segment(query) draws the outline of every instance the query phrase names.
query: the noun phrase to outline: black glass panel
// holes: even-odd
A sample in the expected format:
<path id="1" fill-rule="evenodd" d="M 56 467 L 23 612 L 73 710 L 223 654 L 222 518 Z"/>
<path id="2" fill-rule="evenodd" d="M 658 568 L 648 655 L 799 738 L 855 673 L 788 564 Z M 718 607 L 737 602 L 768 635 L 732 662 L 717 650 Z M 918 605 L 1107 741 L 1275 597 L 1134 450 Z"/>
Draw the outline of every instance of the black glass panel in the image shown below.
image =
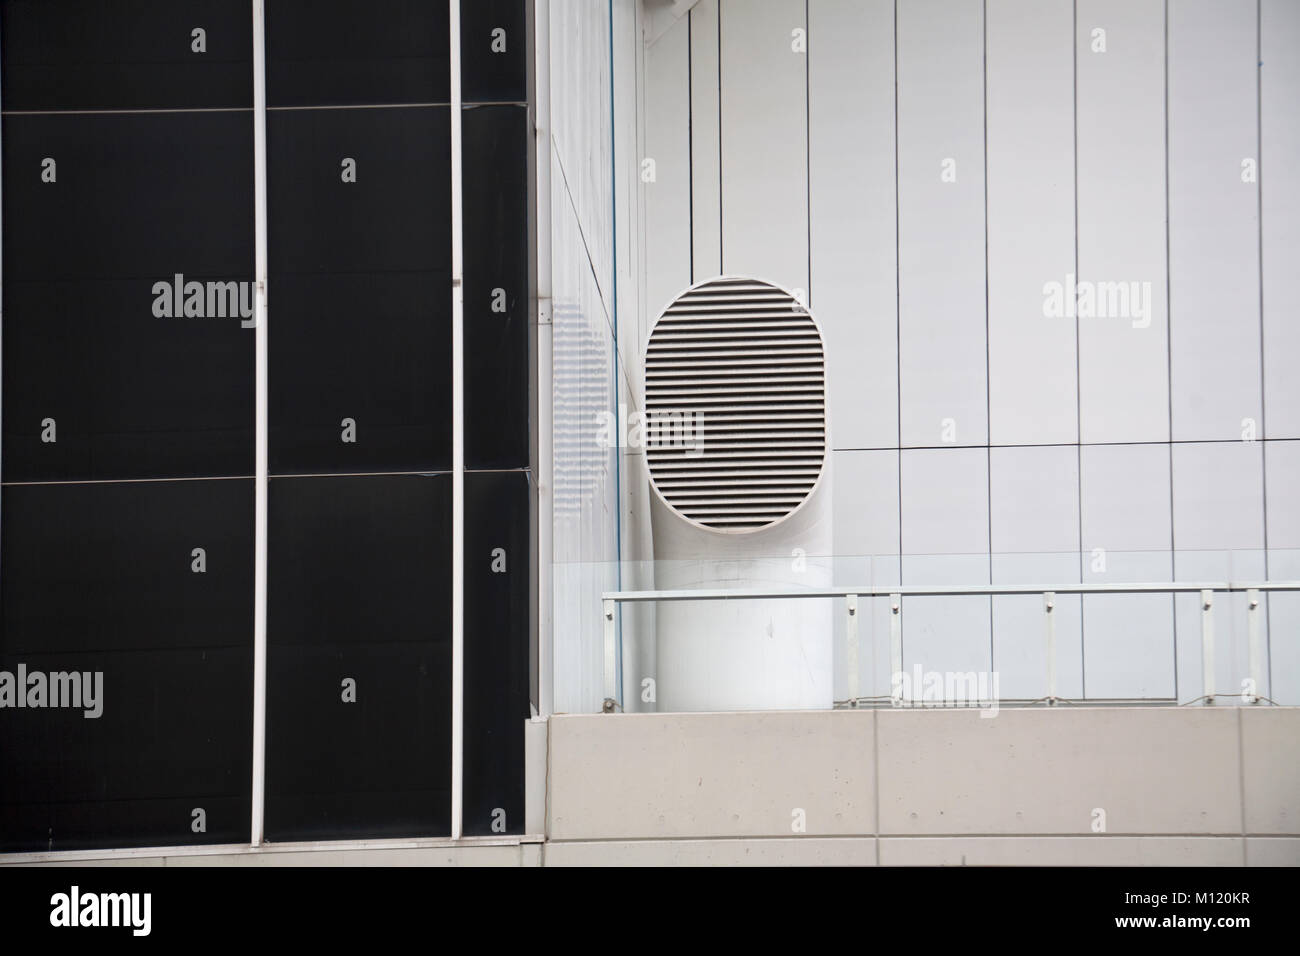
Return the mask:
<path id="1" fill-rule="evenodd" d="M 284 273 L 425 271 L 450 269 L 450 113 L 444 106 L 382 109 L 277 111 L 268 118 L 268 213 L 271 275 Z M 343 161 L 355 160 L 355 182 Z"/>
<path id="2" fill-rule="evenodd" d="M 524 829 L 524 722 L 529 718 L 528 651 L 530 599 L 530 549 L 529 474 L 521 472 L 467 473 L 465 480 L 465 555 L 466 623 L 464 679 L 465 687 L 464 825 L 466 834 L 519 833 Z"/>
<path id="3" fill-rule="evenodd" d="M 446 836 L 450 830 L 450 655 L 448 646 L 429 642 L 372 643 L 325 646 L 272 647 L 269 652 L 267 836 L 273 840 Z"/>
<path id="4" fill-rule="evenodd" d="M 270 106 L 379 104 L 449 102 L 449 26 L 447 5 L 429 0 L 268 0 L 266 10 L 267 94 Z"/>
<path id="5" fill-rule="evenodd" d="M 450 170 L 448 109 L 440 108 L 290 111 L 273 113 L 269 125 L 270 173 L 271 353 L 271 470 L 279 475 L 434 470 L 450 468 Z M 355 161 L 355 179 L 343 168 L 343 160 Z"/>
<path id="6" fill-rule="evenodd" d="M 253 488 L 250 480 L 10 486 L 4 489 L 0 598 L 0 845 L 8 851 L 239 841 L 247 839 L 251 773 L 252 563 Z"/>
<path id="7" fill-rule="evenodd" d="M 3 650 L 8 653 L 82 653 L 127 650 L 252 646 L 254 497 L 252 479 L 7 486 L 4 490 L 0 567 L 0 616 L 3 622 Z"/>
<path id="8" fill-rule="evenodd" d="M 466 401 L 466 465 L 477 469 L 526 467 L 529 463 L 529 300 L 527 162 L 528 134 L 526 108 L 513 105 L 465 108 L 463 116 L 464 156 L 464 226 Z"/>
<path id="9" fill-rule="evenodd" d="M 270 411 L 271 469 L 276 474 L 445 470 L 450 468 L 450 283 L 448 273 L 373 273 L 362 275 L 283 275 L 276 280 L 274 320 L 268 330 L 271 344 Z"/>
<path id="10" fill-rule="evenodd" d="M 206 113 L 14 116 L 4 117 L 4 477 L 7 481 L 103 479 L 251 474 L 253 452 L 253 330 L 243 327 L 252 306 L 253 237 L 251 127 L 247 113 Z"/>
<path id="11" fill-rule="evenodd" d="M 132 651 L 101 653 L 0 655 L 0 671 L 18 676 L 20 666 L 27 675 L 29 707 L 5 710 L 0 725 L 0 847 L 8 851 L 118 846 L 245 842 L 249 835 L 251 774 L 251 647 Z M 57 675 L 81 675 L 81 707 L 52 707 L 50 676 L 61 686 L 59 701 L 71 700 L 76 685 Z M 46 676 L 46 707 L 29 706 L 39 682 L 33 683 L 38 673 Z M 85 688 L 98 687 L 99 717 L 87 717 Z"/>
<path id="12" fill-rule="evenodd" d="M 445 476 L 274 478 L 269 497 L 268 711 L 267 828 L 270 839 L 321 839 L 344 836 L 440 835 L 449 832 L 450 742 L 450 480 Z"/>
<path id="13" fill-rule="evenodd" d="M 5 245 L 5 280 L 137 278 L 148 283 L 140 297 L 146 317 L 154 300 L 148 285 L 181 272 L 203 278 L 249 278 L 254 263 L 253 141 L 251 117 L 244 113 L 219 111 L 195 113 L 99 114 L 5 116 L 3 129 L 5 233 L 14 239 Z"/>
<path id="14" fill-rule="evenodd" d="M 462 98 L 464 102 L 523 102 L 527 94 L 528 43 L 525 4 L 524 0 L 464 0 L 461 5 Z"/>
<path id="15" fill-rule="evenodd" d="M 6 0 L 0 21 L 3 109 L 7 110 L 46 110 L 228 108 L 252 108 L 252 18 L 249 0 L 55 0 Z"/>

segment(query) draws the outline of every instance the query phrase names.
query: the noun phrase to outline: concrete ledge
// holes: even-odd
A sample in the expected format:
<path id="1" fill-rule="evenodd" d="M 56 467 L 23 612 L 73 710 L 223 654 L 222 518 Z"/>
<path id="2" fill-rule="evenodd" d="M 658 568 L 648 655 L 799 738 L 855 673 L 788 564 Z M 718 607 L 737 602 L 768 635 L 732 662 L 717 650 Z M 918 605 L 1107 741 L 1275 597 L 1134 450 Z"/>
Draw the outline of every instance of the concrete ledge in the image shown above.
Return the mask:
<path id="1" fill-rule="evenodd" d="M 561 715 L 551 718 L 551 754 L 548 834 L 552 840 L 865 835 L 874 832 L 873 714 L 869 711 L 694 714 Z"/>
<path id="2" fill-rule="evenodd" d="M 1241 714 L 1242 775 L 1245 797 L 1245 830 L 1252 834 L 1300 834 L 1300 723 L 1297 719 L 1300 708 L 1243 708 Z"/>
<path id="3" fill-rule="evenodd" d="M 1239 837 L 1119 837 L 1098 835 L 1073 837 L 974 837 L 880 838 L 881 866 L 1243 866 L 1244 840 Z"/>
<path id="4" fill-rule="evenodd" d="M 656 840 L 634 841 L 568 842 L 548 843 L 544 849 L 544 866 L 870 866 L 876 863 L 876 842 L 874 838 L 827 838 L 794 838 L 707 840 Z"/>
<path id="5" fill-rule="evenodd" d="M 1242 809 L 1238 759 L 1238 711 L 1234 708 L 1055 708 L 1003 710 L 990 719 L 973 710 L 879 711 L 880 834 L 1075 834 L 1091 836 L 1095 833 L 1145 835 L 1161 834 L 1242 835 Z M 1299 727 L 1292 713 L 1289 726 Z"/>
<path id="6" fill-rule="evenodd" d="M 1066 707 L 1003 709 L 990 718 L 971 708 L 715 714 L 562 715 L 552 718 L 547 859 L 563 861 L 597 850 L 556 850 L 561 842 L 783 838 L 881 838 L 881 863 L 1039 862 L 1091 862 L 1103 865 L 1240 864 L 1247 861 L 1245 838 L 1300 835 L 1300 712 L 1298 708 Z M 674 844 L 667 859 L 738 852 Z M 1293 844 L 1260 845 L 1260 857 L 1292 861 Z M 661 860 L 657 850 L 633 847 L 611 854 Z M 805 830 L 792 826 L 801 809 Z"/>
<path id="7" fill-rule="evenodd" d="M 1300 837 L 1248 837 L 1246 841 L 1246 858 L 1248 866 L 1300 866 Z"/>

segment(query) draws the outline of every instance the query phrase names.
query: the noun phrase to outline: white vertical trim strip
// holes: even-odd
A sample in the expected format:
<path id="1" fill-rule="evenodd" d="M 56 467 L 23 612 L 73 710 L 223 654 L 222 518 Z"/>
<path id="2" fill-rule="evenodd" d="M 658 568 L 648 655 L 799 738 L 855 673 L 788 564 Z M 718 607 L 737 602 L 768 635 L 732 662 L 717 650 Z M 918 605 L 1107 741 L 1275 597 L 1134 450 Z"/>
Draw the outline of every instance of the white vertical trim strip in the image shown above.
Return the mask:
<path id="1" fill-rule="evenodd" d="M 460 0 L 449 0 L 450 42 L 451 217 L 452 223 L 452 570 L 452 655 L 451 838 L 460 839 L 463 834 L 463 738 L 464 600 L 464 378 L 463 374 L 464 346 L 462 195 L 462 107 L 460 73 Z"/>
<path id="2" fill-rule="evenodd" d="M 256 294 L 254 300 L 255 356 L 255 523 L 253 724 L 251 846 L 260 846 L 264 839 L 267 615 L 267 503 L 268 481 L 268 363 L 267 308 L 268 247 L 267 238 L 266 112 L 264 21 L 264 0 L 253 0 L 253 56 L 255 204 L 255 266 Z"/>
<path id="3" fill-rule="evenodd" d="M 535 91 L 536 108 L 534 134 L 535 169 L 537 320 L 538 326 L 536 364 L 537 388 L 537 544 L 538 710 L 541 717 L 553 713 L 554 665 L 553 650 L 553 371 L 551 213 L 550 0 L 536 0 L 534 33 Z"/>

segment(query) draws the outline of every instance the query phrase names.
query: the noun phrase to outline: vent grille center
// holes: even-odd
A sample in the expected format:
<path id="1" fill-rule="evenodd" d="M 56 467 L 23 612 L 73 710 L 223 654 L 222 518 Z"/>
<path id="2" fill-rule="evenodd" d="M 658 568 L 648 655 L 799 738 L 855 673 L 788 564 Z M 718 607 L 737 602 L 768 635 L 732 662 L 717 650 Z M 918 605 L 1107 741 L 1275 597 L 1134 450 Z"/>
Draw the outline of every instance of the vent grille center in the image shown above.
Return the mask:
<path id="1" fill-rule="evenodd" d="M 685 291 L 667 307 L 651 332 L 646 358 L 644 441 L 652 483 L 669 506 L 688 519 L 722 532 L 752 532 L 777 522 L 795 510 L 811 494 L 822 469 L 826 452 L 825 359 L 821 335 L 809 312 L 788 292 L 759 280 L 727 277 L 711 280 Z"/>

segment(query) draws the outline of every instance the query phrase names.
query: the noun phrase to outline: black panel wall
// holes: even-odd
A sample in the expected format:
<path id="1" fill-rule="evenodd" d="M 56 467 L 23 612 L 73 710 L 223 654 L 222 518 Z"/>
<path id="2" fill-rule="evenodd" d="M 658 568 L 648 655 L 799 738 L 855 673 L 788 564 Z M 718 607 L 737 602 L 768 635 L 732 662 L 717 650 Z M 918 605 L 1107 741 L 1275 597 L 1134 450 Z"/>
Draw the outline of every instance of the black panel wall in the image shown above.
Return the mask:
<path id="1" fill-rule="evenodd" d="M 461 49 L 464 236 L 465 435 L 465 678 L 464 829 L 471 836 L 524 831 L 523 722 L 529 717 L 530 505 L 533 496 L 530 447 L 531 302 L 529 164 L 531 138 L 527 84 L 529 43 L 524 0 L 464 0 L 461 4 Z"/>
<path id="2" fill-rule="evenodd" d="M 464 176 L 464 263 L 466 386 L 466 466 L 471 469 L 527 468 L 529 460 L 529 421 L 526 415 L 502 414 L 506 409 L 526 409 L 529 404 L 529 319 L 530 309 L 527 231 L 528 215 L 527 170 L 528 120 L 525 106 L 466 106 L 463 118 Z"/>
<path id="3" fill-rule="evenodd" d="M 0 851 L 247 842 L 251 813 L 255 411 L 253 66 L 250 0 L 0 0 L 3 191 L 3 431 L 0 518 Z M 269 421 L 266 839 L 274 841 L 447 835 L 451 808 L 451 117 L 448 7 L 430 0 L 266 0 Z M 462 4 L 466 431 L 465 833 L 523 831 L 523 721 L 529 716 L 531 502 L 528 31 L 525 0 Z M 54 707 L 18 677 L 85 674 L 81 707 Z"/>
<path id="4" fill-rule="evenodd" d="M 266 824 L 268 840 L 296 840 L 448 834 L 450 822 L 450 479 L 446 474 L 276 479 L 271 482 L 269 546 L 268 697 Z"/>
<path id="5" fill-rule="evenodd" d="M 450 203 L 450 127 L 448 106 L 273 110 L 268 117 L 268 198 L 270 283 L 274 288 L 274 315 L 268 325 L 271 352 L 270 465 L 273 474 L 333 474 L 447 470 L 451 464 L 450 388 L 451 256 Z"/>
<path id="6" fill-rule="evenodd" d="M 450 96 L 448 7 L 437 0 L 268 0 L 265 14 L 268 102 L 271 106 L 407 104 L 448 104 Z"/>
<path id="7" fill-rule="evenodd" d="M 3 117 L 4 219 L 4 480 L 9 481 L 78 481 L 251 474 L 253 466 L 253 335 L 238 314 L 208 315 L 207 283 L 249 282 L 253 271 L 252 132 L 249 111 L 7 115 Z"/>
<path id="8" fill-rule="evenodd" d="M 5 110 L 79 110 L 251 108 L 253 83 L 251 14 L 249 4 L 240 0 L 111 0 L 6 0 L 0 15 L 4 57 L 0 70 Z"/>
<path id="9" fill-rule="evenodd" d="M 269 281 L 275 299 L 270 324 L 271 438 L 267 837 L 272 841 L 450 833 L 450 478 L 434 474 L 450 468 L 450 131 L 447 70 L 448 16 L 439 4 L 270 1 L 267 16 Z"/>
<path id="10" fill-rule="evenodd" d="M 68 849 L 77 847 L 239 842 L 248 838 L 251 764 L 252 482 L 241 480 L 110 482 L 5 486 L 3 496 L 3 551 L 0 580 L 4 633 L 0 672 L 80 675 L 82 707 L 54 707 L 48 680 L 44 707 L 0 710 L 0 833 L 6 850 Z"/>
<path id="11" fill-rule="evenodd" d="M 271 436 L 267 835 L 270 840 L 447 835 L 450 826 L 451 276 L 451 160 L 447 8 L 433 3 L 269 2 L 267 9 Z M 491 522 L 489 537 L 510 550 L 506 575 L 466 565 L 466 833 L 522 831 L 522 722 L 528 717 L 529 505 L 529 265 L 526 107 L 471 105 L 464 112 L 467 468 L 519 470 L 467 476 L 467 556 L 481 551 L 479 520 Z M 525 69 L 527 32 L 521 4 L 465 4 L 491 15 L 463 77 Z M 491 49 L 496 28 L 507 29 L 504 54 Z"/>
<path id="12" fill-rule="evenodd" d="M 465 476 L 466 634 L 464 673 L 465 688 L 464 824 L 466 835 L 522 831 L 524 808 L 524 740 L 521 726 L 529 713 L 529 538 L 530 476 L 528 472 L 476 472 Z"/>
<path id="13" fill-rule="evenodd" d="M 521 104 L 526 100 L 528 59 L 526 4 L 520 0 L 461 0 L 461 64 L 462 101 L 467 104 L 510 102 Z"/>
<path id="14" fill-rule="evenodd" d="M 3 443 L 0 530 L 0 850 L 236 842 L 247 838 L 250 809 L 253 519 L 253 337 L 240 312 L 239 285 L 253 273 L 251 17 L 241 0 L 206 0 L 184 5 L 135 0 L 87 2 L 6 2 L 0 9 L 0 87 L 3 109 Z M 218 317 L 206 290 L 217 283 L 230 309 Z"/>

